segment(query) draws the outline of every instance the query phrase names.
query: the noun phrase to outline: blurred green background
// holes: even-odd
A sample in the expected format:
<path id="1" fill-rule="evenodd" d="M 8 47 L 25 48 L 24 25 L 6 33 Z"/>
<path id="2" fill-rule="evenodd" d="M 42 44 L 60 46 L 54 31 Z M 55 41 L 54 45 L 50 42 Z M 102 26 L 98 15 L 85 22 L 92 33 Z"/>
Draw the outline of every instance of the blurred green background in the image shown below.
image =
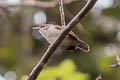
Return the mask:
<path id="1" fill-rule="evenodd" d="M 66 52 L 61 50 L 57 50 L 47 64 L 44 69 L 39 76 L 37 80 L 95 80 L 96 77 L 100 74 L 102 74 L 103 80 L 120 80 L 120 68 L 110 68 L 110 65 L 116 63 L 115 56 L 115 54 L 120 54 L 120 6 L 119 2 L 115 2 L 118 0 L 98 0 L 97 4 L 95 6 L 84 18 L 73 30 L 79 37 L 90 45 L 90 51 L 89 53 L 85 53 L 81 51 L 71 52 Z M 32 69 L 37 63 L 41 57 L 48 47 L 49 45 L 44 38 L 40 35 L 38 31 L 36 31 L 32 30 L 32 26 L 35 25 L 39 25 L 45 23 L 56 24 L 61 25 L 59 9 L 59 6 L 51 7 L 47 8 L 37 7 L 32 7 L 18 6 L 16 7 L 6 7 L 4 8 L 0 7 L 0 80 L 24 80 L 31 71 Z M 66 18 L 66 23 L 68 23 L 78 12 L 85 4 L 87 0 L 76 0 L 72 2 L 64 5 L 65 12 Z M 14 5 L 20 2 L 20 0 L 0 0 L 0 3 L 3 2 Z M 48 2 L 54 0 L 41 0 Z M 82 26 L 81 28 L 80 24 L 81 22 Z"/>

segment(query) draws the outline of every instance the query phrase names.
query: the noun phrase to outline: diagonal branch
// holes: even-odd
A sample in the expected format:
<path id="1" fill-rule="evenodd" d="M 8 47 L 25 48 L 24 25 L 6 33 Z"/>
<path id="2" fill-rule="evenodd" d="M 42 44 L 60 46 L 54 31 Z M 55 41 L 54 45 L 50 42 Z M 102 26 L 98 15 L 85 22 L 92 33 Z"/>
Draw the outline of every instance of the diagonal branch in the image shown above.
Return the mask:
<path id="1" fill-rule="evenodd" d="M 95 4 L 97 0 L 89 0 L 87 3 L 82 9 L 69 23 L 63 30 L 61 33 L 53 43 L 54 44 L 51 44 L 40 60 L 36 66 L 35 66 L 30 74 L 27 79 L 28 80 L 35 80 L 36 79 L 43 68 L 44 66 L 48 61 L 54 52 L 60 44 L 64 39 L 68 33 L 78 22 L 82 20 L 84 16 L 88 13 Z"/>
<path id="2" fill-rule="evenodd" d="M 72 13 L 68 10 L 66 9 L 68 8 L 64 7 L 64 10 L 66 14 L 66 17 L 70 19 L 70 21 L 73 17 Z M 82 24 L 80 23 L 81 22 L 77 23 L 76 27 L 78 28 L 81 33 L 85 32 L 85 30 Z"/>
<path id="3" fill-rule="evenodd" d="M 65 27 L 66 26 L 65 22 L 65 18 L 63 5 L 63 0 L 57 0 L 59 1 L 59 5 L 61 17 L 61 21 L 62 27 Z"/>

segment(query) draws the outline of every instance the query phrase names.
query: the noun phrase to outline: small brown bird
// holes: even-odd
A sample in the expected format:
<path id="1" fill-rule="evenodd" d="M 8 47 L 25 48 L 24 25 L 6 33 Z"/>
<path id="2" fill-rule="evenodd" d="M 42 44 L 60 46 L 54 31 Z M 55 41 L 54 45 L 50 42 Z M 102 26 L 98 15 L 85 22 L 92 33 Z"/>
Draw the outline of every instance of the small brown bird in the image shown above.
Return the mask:
<path id="1" fill-rule="evenodd" d="M 59 47 L 64 50 L 70 51 L 74 51 L 78 49 L 84 51 L 84 52 L 88 52 L 89 50 L 89 45 L 83 41 L 79 39 L 79 38 L 74 32 L 70 31 L 66 37 L 60 45 Z M 39 30 L 39 31 L 44 38 L 51 44 L 53 43 L 53 42 L 57 37 L 60 33 L 63 28 L 62 27 L 58 25 L 48 24 L 42 24 L 38 27 L 34 27 L 31 29 L 35 30 Z"/>

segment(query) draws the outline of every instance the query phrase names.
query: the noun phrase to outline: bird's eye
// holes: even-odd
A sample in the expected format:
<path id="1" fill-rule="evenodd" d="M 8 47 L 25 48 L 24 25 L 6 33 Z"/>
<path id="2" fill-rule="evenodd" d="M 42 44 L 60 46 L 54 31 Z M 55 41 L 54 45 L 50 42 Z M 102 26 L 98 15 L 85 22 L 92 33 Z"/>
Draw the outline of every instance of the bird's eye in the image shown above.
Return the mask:
<path id="1" fill-rule="evenodd" d="M 46 27 L 44 25 L 41 27 Z"/>
<path id="2" fill-rule="evenodd" d="M 39 26 L 42 28 L 46 26 L 44 25 Z"/>

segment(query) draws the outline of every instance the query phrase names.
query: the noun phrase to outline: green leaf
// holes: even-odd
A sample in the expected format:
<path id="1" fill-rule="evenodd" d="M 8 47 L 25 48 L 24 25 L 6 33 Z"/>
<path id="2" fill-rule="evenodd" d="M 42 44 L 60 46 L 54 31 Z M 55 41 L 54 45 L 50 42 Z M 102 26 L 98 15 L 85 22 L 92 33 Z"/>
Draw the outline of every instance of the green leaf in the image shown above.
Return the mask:
<path id="1" fill-rule="evenodd" d="M 54 80 L 59 79 L 62 80 L 60 79 L 65 80 L 88 80 L 89 76 L 88 78 L 88 75 L 81 72 L 76 71 L 76 67 L 73 61 L 68 59 L 68 60 L 63 61 L 60 65 L 51 67 L 48 68 L 43 70 L 38 77 L 37 80 Z"/>

